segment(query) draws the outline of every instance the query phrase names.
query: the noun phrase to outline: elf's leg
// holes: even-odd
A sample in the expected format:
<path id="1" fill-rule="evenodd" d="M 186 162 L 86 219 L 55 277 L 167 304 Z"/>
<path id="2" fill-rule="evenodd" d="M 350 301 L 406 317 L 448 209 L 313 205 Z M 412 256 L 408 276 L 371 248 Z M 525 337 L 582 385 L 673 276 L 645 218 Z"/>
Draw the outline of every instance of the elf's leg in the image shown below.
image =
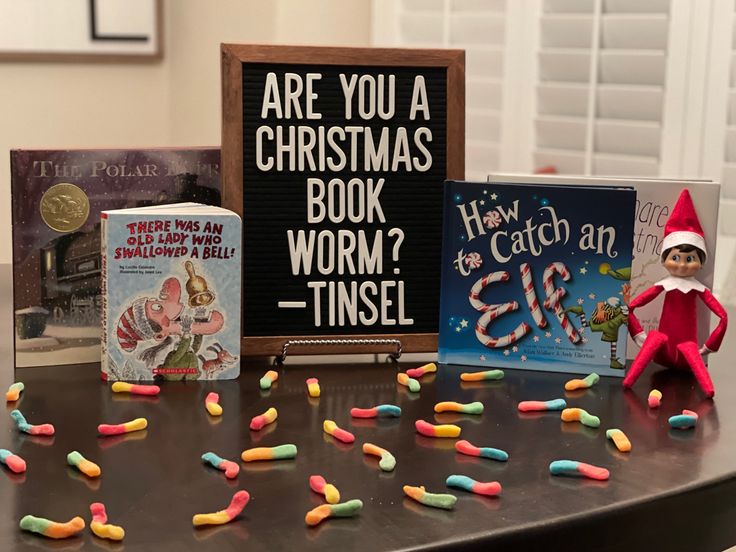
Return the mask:
<path id="1" fill-rule="evenodd" d="M 698 346 L 695 342 L 689 341 L 679 344 L 677 347 L 678 352 L 683 355 L 693 373 L 701 388 L 708 398 L 714 397 L 714 387 L 704 362 L 699 352 Z"/>
<path id="2" fill-rule="evenodd" d="M 624 369 L 625 367 L 619 360 L 617 357 L 617 343 L 617 341 L 610 342 L 610 362 L 609 366 L 613 369 Z"/>
<path id="3" fill-rule="evenodd" d="M 635 383 L 643 371 L 654 358 L 657 352 L 665 345 L 668 340 L 667 334 L 655 330 L 649 332 L 645 341 L 623 381 L 623 386 L 628 389 Z"/>

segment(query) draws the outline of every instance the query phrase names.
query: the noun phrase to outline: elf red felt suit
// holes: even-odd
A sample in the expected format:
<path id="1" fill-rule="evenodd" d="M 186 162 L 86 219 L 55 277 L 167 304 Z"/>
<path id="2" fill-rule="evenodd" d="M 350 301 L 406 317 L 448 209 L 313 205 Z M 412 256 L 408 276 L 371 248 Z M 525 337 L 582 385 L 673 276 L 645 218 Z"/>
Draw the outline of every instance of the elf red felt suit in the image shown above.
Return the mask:
<path id="1" fill-rule="evenodd" d="M 688 190 L 684 188 L 665 227 L 662 249 L 662 263 L 670 275 L 633 299 L 629 304 L 629 331 L 636 342 L 641 348 L 623 382 L 624 387 L 631 387 L 652 360 L 665 366 L 692 371 L 700 386 L 708 397 L 714 396 L 714 388 L 703 359 L 705 355 L 718 351 L 727 327 L 727 313 L 708 288 L 694 278 L 706 259 L 706 247 L 703 233 Z M 635 315 L 636 308 L 648 304 L 664 291 L 665 295 L 658 329 L 645 333 Z M 696 303 L 699 298 L 721 320 L 701 347 L 697 341 L 698 337 Z"/>

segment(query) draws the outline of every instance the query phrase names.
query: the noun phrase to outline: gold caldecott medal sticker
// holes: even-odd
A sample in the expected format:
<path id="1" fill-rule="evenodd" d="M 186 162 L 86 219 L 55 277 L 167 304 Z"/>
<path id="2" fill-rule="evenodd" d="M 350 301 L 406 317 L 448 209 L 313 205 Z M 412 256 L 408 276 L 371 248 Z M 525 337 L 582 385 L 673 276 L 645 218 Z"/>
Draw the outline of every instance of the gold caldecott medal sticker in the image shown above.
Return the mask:
<path id="1" fill-rule="evenodd" d="M 88 197 L 82 189 L 72 183 L 60 183 L 52 186 L 42 196 L 40 204 L 40 210 L 43 221 L 52 229 L 59 232 L 72 232 L 81 227 L 88 219 L 90 207 Z"/>

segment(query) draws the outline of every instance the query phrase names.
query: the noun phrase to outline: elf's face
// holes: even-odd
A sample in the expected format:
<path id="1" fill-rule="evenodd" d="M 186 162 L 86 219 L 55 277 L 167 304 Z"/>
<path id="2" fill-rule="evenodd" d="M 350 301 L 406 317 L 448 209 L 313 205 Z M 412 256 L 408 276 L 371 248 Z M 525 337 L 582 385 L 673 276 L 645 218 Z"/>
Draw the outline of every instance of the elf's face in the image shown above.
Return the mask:
<path id="1" fill-rule="evenodd" d="M 678 247 L 673 247 L 667 256 L 663 264 L 670 274 L 670 275 L 684 278 L 693 276 L 701 269 L 702 265 L 699 257 L 696 251 L 685 252 L 681 252 Z"/>

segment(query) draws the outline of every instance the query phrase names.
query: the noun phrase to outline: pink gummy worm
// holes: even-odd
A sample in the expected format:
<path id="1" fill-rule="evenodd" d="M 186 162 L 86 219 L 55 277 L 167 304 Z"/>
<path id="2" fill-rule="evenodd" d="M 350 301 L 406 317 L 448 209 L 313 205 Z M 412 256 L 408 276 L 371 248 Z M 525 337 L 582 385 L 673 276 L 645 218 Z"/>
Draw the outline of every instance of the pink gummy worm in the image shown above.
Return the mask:
<path id="1" fill-rule="evenodd" d="M 22 458 L 14 454 L 11 454 L 4 459 L 4 463 L 6 464 L 9 469 L 15 473 L 20 473 L 25 472 L 27 468 L 26 463 Z"/>
<path id="2" fill-rule="evenodd" d="M 324 494 L 324 488 L 326 484 L 326 480 L 322 476 L 318 475 L 312 475 L 309 479 L 309 484 L 311 489 L 315 492 L 320 494 Z"/>
<path id="3" fill-rule="evenodd" d="M 127 432 L 124 424 L 113 425 L 103 424 L 99 424 L 98 427 L 98 432 L 103 435 L 113 435 L 122 434 Z"/>
<path id="4" fill-rule="evenodd" d="M 29 430 L 28 428 L 28 433 L 32 435 L 54 435 L 55 429 L 52 424 L 46 423 L 47 424 L 34 425 L 30 425 Z"/>
<path id="5" fill-rule="evenodd" d="M 240 514 L 249 501 L 250 497 L 249 492 L 242 490 L 235 493 L 229 505 L 225 510 L 228 517 L 231 520 Z"/>
<path id="6" fill-rule="evenodd" d="M 518 404 L 518 410 L 522 412 L 537 411 L 542 411 L 548 409 L 544 401 L 523 401 Z"/>
<path id="7" fill-rule="evenodd" d="M 355 436 L 351 433 L 346 430 L 342 429 L 338 427 L 339 428 L 335 428 L 332 434 L 333 437 L 345 443 L 353 443 L 355 440 Z"/>
<path id="8" fill-rule="evenodd" d="M 262 429 L 266 424 L 267 426 L 268 421 L 265 415 L 261 414 L 254 417 L 252 419 L 249 426 L 251 430 L 258 431 Z"/>
<path id="9" fill-rule="evenodd" d="M 417 420 L 415 423 L 416 430 L 421 434 L 428 436 L 435 436 L 436 432 L 435 427 L 431 424 L 423 420 Z"/>
<path id="10" fill-rule="evenodd" d="M 352 408 L 350 411 L 351 416 L 357 418 L 373 418 L 377 417 L 378 411 L 376 407 L 366 409 L 356 408 Z"/>
<path id="11" fill-rule="evenodd" d="M 160 394 L 160 387 L 156 385 L 147 385 L 133 384 L 130 389 L 130 392 L 134 394 L 143 395 L 154 396 Z"/>
<path id="12" fill-rule="evenodd" d="M 240 469 L 239 465 L 231 461 L 223 459 L 223 460 L 218 467 L 221 470 L 225 473 L 226 478 L 231 479 L 235 478 L 238 474 Z"/>
<path id="13" fill-rule="evenodd" d="M 103 524 L 107 524 L 107 516 L 104 504 L 99 502 L 90 504 L 90 509 L 92 516 L 92 520 Z"/>
<path id="14" fill-rule="evenodd" d="M 215 403 L 219 403 L 219 394 L 218 394 L 214 392 L 210 392 L 206 397 L 205 399 L 205 403 L 211 403 L 209 402 Z"/>
<path id="15" fill-rule="evenodd" d="M 473 456 L 480 456 L 481 452 L 480 448 L 476 447 L 466 440 L 460 440 L 455 443 L 455 449 L 459 452 L 466 455 Z"/>
<path id="16" fill-rule="evenodd" d="M 406 373 L 409 377 L 414 378 L 418 378 L 422 376 L 427 372 L 424 368 L 412 368 L 414 369 L 410 369 L 406 370 Z"/>
<path id="17" fill-rule="evenodd" d="M 500 483 L 496 481 L 490 482 L 477 482 L 473 485 L 472 489 L 474 493 L 479 494 L 490 496 L 496 496 L 502 493 L 502 488 Z"/>
<path id="18" fill-rule="evenodd" d="M 318 383 L 318 379 L 316 378 L 309 378 L 306 380 L 306 384 L 308 385 L 310 384 L 314 384 Z"/>
<path id="19" fill-rule="evenodd" d="M 684 409 L 682 412 L 683 415 L 691 416 L 698 420 L 699 416 L 696 412 L 690 410 Z"/>
<path id="20" fill-rule="evenodd" d="M 581 462 L 578 462 L 576 467 L 577 471 L 586 476 L 593 479 L 602 480 L 608 480 L 610 475 L 607 469 Z"/>

